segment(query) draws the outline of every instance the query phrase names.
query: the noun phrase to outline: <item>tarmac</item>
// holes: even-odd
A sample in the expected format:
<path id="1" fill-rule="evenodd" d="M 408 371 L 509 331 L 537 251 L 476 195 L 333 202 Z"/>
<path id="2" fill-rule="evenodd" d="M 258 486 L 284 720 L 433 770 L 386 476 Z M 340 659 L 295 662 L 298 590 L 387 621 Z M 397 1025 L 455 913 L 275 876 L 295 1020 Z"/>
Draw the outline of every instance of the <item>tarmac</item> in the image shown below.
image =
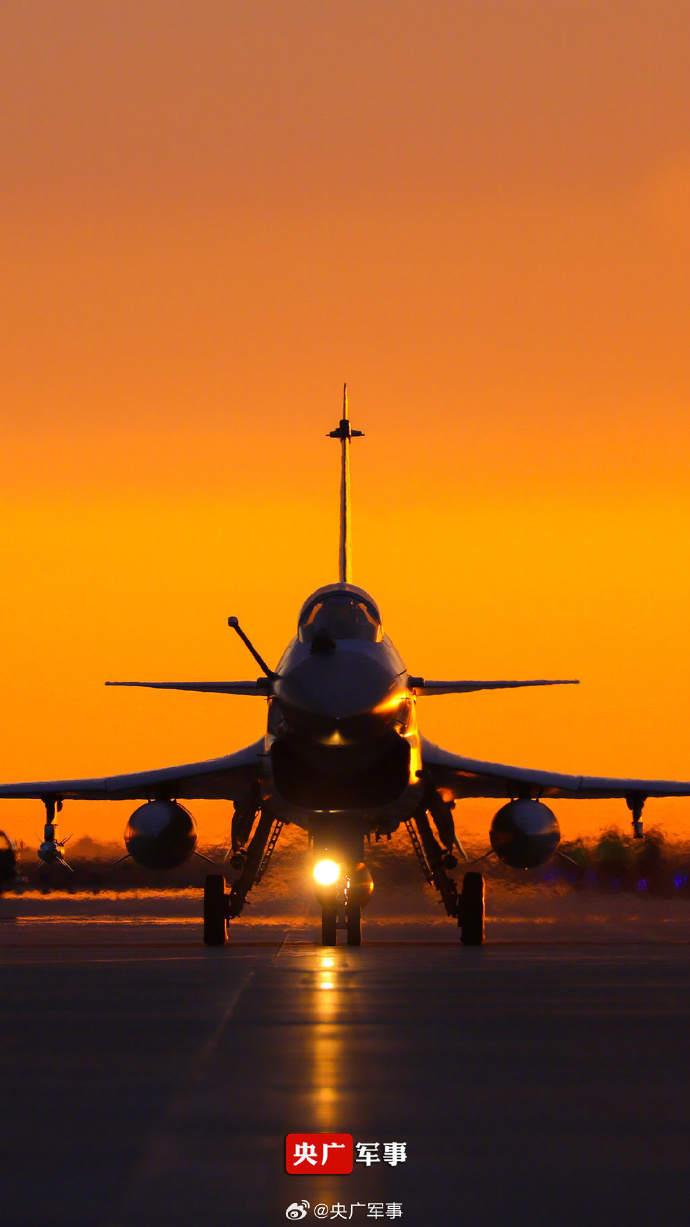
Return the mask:
<path id="1" fill-rule="evenodd" d="M 272 920 L 236 926 L 228 948 L 203 948 L 196 899 L 174 909 L 162 899 L 136 901 L 53 899 L 3 899 L 0 904 L 0 1082 L 2 1093 L 0 1220 L 5 1227 L 178 1227 L 271 1227 L 286 1222 L 288 1206 L 309 1202 L 305 1222 L 328 1221 L 490 1225 L 686 1225 L 690 1219 L 690 905 L 580 904 L 549 925 L 547 907 L 490 924 L 485 948 L 462 948 L 452 923 L 383 919 L 369 923 L 362 948 L 321 950 L 312 923 Z M 360 1142 L 406 1143 L 405 1161 L 357 1164 L 349 1176 L 284 1174 L 284 1135 L 295 1132 L 347 1132 Z"/>

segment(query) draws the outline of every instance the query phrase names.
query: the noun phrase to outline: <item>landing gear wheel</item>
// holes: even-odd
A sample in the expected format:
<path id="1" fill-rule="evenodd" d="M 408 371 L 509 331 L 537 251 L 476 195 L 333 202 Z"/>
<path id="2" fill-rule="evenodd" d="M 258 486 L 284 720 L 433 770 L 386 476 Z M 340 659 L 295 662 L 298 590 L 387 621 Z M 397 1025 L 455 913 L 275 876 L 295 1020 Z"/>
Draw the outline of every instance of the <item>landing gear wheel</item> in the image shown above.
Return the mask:
<path id="1" fill-rule="evenodd" d="M 483 874 L 476 872 L 467 872 L 464 877 L 460 898 L 460 907 L 459 924 L 461 932 L 461 942 L 465 945 L 478 946 L 483 944 L 485 935 L 485 890 Z"/>
<path id="2" fill-rule="evenodd" d="M 361 907 L 353 905 L 348 908 L 346 917 L 347 943 L 348 946 L 361 946 Z"/>
<path id="3" fill-rule="evenodd" d="M 204 890 L 204 944 L 211 946 L 223 946 L 226 941 L 227 913 L 226 906 L 225 881 L 222 874 L 208 874 L 205 879 Z"/>
<path id="4" fill-rule="evenodd" d="M 322 904 L 321 942 L 322 946 L 336 946 L 337 921 L 337 908 L 335 904 Z"/>

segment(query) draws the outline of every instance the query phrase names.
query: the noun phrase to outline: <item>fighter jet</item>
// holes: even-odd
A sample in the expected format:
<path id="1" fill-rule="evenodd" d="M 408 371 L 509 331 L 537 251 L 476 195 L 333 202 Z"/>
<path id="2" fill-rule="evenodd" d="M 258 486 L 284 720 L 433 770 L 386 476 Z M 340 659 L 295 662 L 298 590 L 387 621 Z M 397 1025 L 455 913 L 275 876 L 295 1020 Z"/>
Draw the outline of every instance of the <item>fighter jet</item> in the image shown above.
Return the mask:
<path id="1" fill-rule="evenodd" d="M 558 820 L 545 800 L 622 798 L 631 812 L 634 836 L 643 838 L 642 811 L 647 797 L 690 795 L 690 782 L 570 775 L 470 759 L 430 743 L 419 731 L 418 701 L 435 696 L 522 687 L 576 684 L 576 679 L 487 680 L 435 680 L 410 672 L 386 633 L 375 598 L 352 582 L 350 460 L 352 443 L 364 433 L 351 427 L 346 386 L 340 421 L 329 435 L 340 447 L 340 531 L 337 581 L 310 593 L 299 612 L 296 634 L 272 670 L 233 616 L 227 620 L 249 650 L 261 673 L 255 681 L 117 681 L 113 685 L 255 697 L 267 704 L 266 732 L 257 742 L 226 756 L 201 762 L 103 778 L 54 780 L 0 786 L 0 798 L 37 798 L 45 807 L 44 838 L 38 853 L 44 863 L 67 866 L 57 832 L 57 815 L 67 800 L 140 800 L 123 833 L 127 854 L 144 867 L 175 868 L 196 852 L 197 836 L 194 820 L 182 801 L 218 798 L 232 803 L 228 858 L 205 877 L 203 914 L 204 942 L 223 946 L 253 887 L 262 879 L 285 824 L 293 823 L 307 832 L 313 854 L 313 879 L 321 905 L 321 944 L 332 947 L 341 928 L 350 946 L 361 943 L 361 914 L 374 886 L 365 858 L 365 843 L 405 827 L 424 876 L 436 889 L 449 916 L 457 922 L 464 946 L 484 942 L 484 875 L 470 866 L 459 887 L 452 874 L 463 851 L 456 833 L 453 810 L 457 799 L 480 796 L 502 800 L 488 832 L 492 854 L 516 870 L 539 867 L 557 852 L 560 839 Z"/>

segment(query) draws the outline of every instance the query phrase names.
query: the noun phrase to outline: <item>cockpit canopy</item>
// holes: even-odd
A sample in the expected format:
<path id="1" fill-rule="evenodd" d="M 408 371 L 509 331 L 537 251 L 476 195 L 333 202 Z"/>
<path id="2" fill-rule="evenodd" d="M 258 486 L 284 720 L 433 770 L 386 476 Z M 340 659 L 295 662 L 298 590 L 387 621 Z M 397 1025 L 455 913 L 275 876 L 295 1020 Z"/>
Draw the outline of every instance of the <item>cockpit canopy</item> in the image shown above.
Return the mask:
<path id="1" fill-rule="evenodd" d="M 312 644 L 321 639 L 328 640 L 357 639 L 374 643 L 382 641 L 383 635 L 380 612 L 375 602 L 364 590 L 349 584 L 336 584 L 319 589 L 308 598 L 301 610 L 298 625 L 299 639 L 306 644 Z"/>

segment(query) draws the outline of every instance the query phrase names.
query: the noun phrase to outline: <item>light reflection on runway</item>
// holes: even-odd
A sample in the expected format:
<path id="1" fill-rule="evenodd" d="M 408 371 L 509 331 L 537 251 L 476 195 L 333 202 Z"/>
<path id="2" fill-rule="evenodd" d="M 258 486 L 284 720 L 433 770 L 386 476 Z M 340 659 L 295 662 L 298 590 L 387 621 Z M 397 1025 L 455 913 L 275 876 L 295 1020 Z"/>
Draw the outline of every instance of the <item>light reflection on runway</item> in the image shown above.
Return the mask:
<path id="1" fill-rule="evenodd" d="M 314 1096 L 313 1113 L 313 1124 L 309 1124 L 307 1128 L 322 1132 L 338 1132 L 337 1111 L 339 1096 L 339 1081 L 343 1073 L 342 1037 L 340 1031 L 334 1024 L 336 1017 L 342 1013 L 342 985 L 340 985 L 335 956 L 318 953 L 315 958 L 317 970 L 311 974 L 315 981 L 314 1013 L 315 1017 L 311 1061 L 312 1067 L 307 1076 L 307 1085 L 311 1087 Z"/>
<path id="2" fill-rule="evenodd" d="M 351 950 L 342 946 L 326 951 L 311 943 L 287 939 L 275 965 L 290 969 L 283 986 L 287 990 L 296 979 L 304 991 L 304 997 L 297 997 L 291 1023 L 301 1073 L 299 1094 L 291 1101 L 287 1097 L 283 1109 L 294 1122 L 289 1131 L 320 1132 L 354 1132 L 360 1139 L 366 1131 L 365 1120 L 370 1111 L 370 1092 L 367 1087 L 372 1072 L 362 1064 L 358 1054 L 359 1042 L 367 1016 L 367 986 L 366 957 L 361 950 Z M 282 1176 L 281 1183 L 283 1199 L 274 1206 L 277 1212 L 292 1200 L 305 1199 L 327 1205 L 346 1205 L 348 1214 L 352 1201 L 382 1200 L 383 1194 L 382 1173 L 355 1168 L 353 1174 L 345 1176 Z"/>
<path id="3" fill-rule="evenodd" d="M 401 1201 L 408 1227 L 469 1221 L 479 1227 L 538 1220 L 566 1227 L 624 1221 L 627 1227 L 686 1221 L 686 1195 L 690 946 L 668 943 L 660 920 L 650 941 L 578 943 L 574 926 L 557 942 L 506 942 L 468 951 L 433 926 L 407 926 L 408 938 L 369 924 L 375 940 L 358 948 L 319 949 L 310 928 L 236 930 L 229 948 L 206 950 L 191 924 L 161 928 L 87 923 L 2 926 L 3 1009 L 0 1015 L 0 1085 L 12 1110 L 4 1148 L 3 1222 L 29 1227 L 40 1221 L 58 1227 L 263 1227 L 281 1223 L 291 1200 L 330 1203 Z M 358 1141 L 407 1142 L 409 1160 L 395 1169 L 380 1165 L 339 1177 L 287 1176 L 283 1169 L 285 1133 L 347 1131 Z M 36 1156 L 51 1155 L 51 1182 L 36 1180 Z"/>

